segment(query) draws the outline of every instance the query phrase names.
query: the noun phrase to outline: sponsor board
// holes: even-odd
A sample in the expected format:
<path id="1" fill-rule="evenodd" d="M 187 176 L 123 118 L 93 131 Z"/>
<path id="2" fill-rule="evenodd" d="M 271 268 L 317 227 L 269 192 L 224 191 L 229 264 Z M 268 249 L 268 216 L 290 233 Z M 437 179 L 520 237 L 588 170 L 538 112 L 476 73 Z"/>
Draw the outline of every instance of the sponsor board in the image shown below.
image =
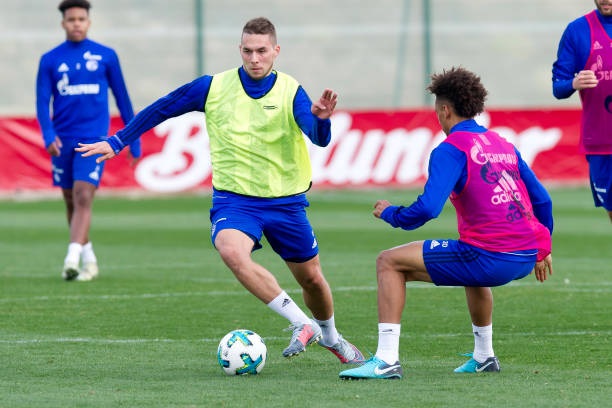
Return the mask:
<path id="1" fill-rule="evenodd" d="M 407 110 L 403 111 L 339 111 L 332 116 L 332 140 L 326 148 L 315 146 L 308 141 L 313 173 L 313 187 L 339 188 L 420 186 L 426 179 L 429 153 L 446 137 L 441 131 L 435 115 L 432 110 Z M 174 193 L 211 188 L 212 171 L 209 154 L 209 143 L 203 113 L 192 112 L 166 121 L 143 135 L 143 158 L 135 168 L 130 167 L 126 153 L 108 162 L 101 185 L 103 189 L 126 190 L 141 190 L 159 193 Z M 588 174 L 585 158 L 578 153 L 580 113 L 578 109 L 555 110 L 534 109 L 530 110 L 490 110 L 476 118 L 479 123 L 500 134 L 516 146 L 525 160 L 543 182 L 566 183 L 587 182 Z M 20 191 L 51 189 L 51 164 L 44 147 L 36 119 L 31 117 L 0 117 L 0 138 L 4 147 L 0 150 L 0 192 L 4 194 Z M 118 116 L 111 119 L 111 133 L 121 128 L 122 122 Z"/>

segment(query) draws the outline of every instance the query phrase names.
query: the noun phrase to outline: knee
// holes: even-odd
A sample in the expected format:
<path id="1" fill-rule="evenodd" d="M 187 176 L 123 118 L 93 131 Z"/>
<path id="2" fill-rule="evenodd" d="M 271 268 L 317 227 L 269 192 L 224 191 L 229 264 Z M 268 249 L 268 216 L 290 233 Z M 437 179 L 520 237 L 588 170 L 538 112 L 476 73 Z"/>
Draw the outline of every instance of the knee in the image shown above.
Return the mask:
<path id="1" fill-rule="evenodd" d="M 230 245 L 217 246 L 217 250 L 220 256 L 223 261 L 231 270 L 235 272 L 240 270 L 243 263 L 242 259 L 243 257 L 242 253 L 236 246 Z"/>
<path id="2" fill-rule="evenodd" d="M 307 291 L 319 291 L 324 290 L 329 287 L 327 282 L 324 276 L 321 268 L 319 264 L 313 264 L 307 266 L 305 265 L 298 270 L 294 270 L 292 271 L 297 280 L 301 287 Z"/>
<path id="3" fill-rule="evenodd" d="M 387 250 L 383 250 L 385 251 L 380 252 L 376 260 L 376 267 L 377 275 L 381 275 L 387 273 L 393 269 L 393 261 L 390 252 Z"/>
<path id="4" fill-rule="evenodd" d="M 72 199 L 72 206 L 75 207 L 82 208 L 86 208 L 91 207 L 91 204 L 93 200 L 93 196 L 87 192 L 85 191 L 79 190 L 75 190 L 74 196 Z"/>
<path id="5" fill-rule="evenodd" d="M 314 273 L 306 275 L 302 281 L 302 286 L 306 288 L 319 289 L 327 287 L 327 282 L 322 273 L 319 271 Z"/>

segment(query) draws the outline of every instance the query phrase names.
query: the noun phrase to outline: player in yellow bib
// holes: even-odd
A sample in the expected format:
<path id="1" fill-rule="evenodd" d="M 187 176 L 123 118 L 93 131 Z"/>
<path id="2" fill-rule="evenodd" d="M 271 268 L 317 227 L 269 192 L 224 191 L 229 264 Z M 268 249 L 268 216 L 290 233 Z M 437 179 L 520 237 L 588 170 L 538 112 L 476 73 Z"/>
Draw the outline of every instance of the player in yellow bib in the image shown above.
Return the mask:
<path id="1" fill-rule="evenodd" d="M 326 147 L 331 139 L 331 117 L 337 102 L 337 93 L 327 88 L 314 104 L 295 79 L 273 69 L 273 64 L 280 51 L 274 26 L 268 19 L 261 17 L 248 21 L 243 29 L 239 48 L 243 66 L 210 76 L 205 75 L 179 88 L 145 108 L 123 129 L 104 142 L 81 145 L 77 150 L 85 156 L 98 155 L 99 162 L 112 158 L 143 133 L 167 119 L 193 111 L 205 112 L 211 151 L 213 195 L 210 214 L 212 241 L 222 259 L 242 285 L 274 311 L 290 321 L 293 336 L 282 355 L 289 357 L 303 352 L 308 345 L 318 342 L 337 356 L 342 363 L 358 363 L 363 361 L 362 353 L 338 333 L 335 324 L 332 293 L 320 266 L 317 240 L 306 214 L 308 203 L 305 193 L 311 186 L 311 167 L 304 135 L 317 145 Z M 279 285 L 274 275 L 251 258 L 252 251 L 259 249 L 262 236 L 266 238 L 272 248 L 284 261 L 302 289 L 304 302 L 312 314 L 311 319 Z"/>

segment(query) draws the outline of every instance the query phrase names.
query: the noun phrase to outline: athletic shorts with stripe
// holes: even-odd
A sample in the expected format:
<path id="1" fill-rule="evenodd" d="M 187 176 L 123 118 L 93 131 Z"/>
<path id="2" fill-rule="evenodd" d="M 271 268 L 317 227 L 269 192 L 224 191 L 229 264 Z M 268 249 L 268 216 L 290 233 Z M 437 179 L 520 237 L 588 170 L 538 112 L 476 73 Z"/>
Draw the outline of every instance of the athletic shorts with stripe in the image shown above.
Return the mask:
<path id="1" fill-rule="evenodd" d="M 445 239 L 424 240 L 423 253 L 426 268 L 434 284 L 441 286 L 467 286 L 490 287 L 503 285 L 513 280 L 520 279 L 526 276 L 533 270 L 536 260 L 537 250 L 531 250 L 515 251 L 511 253 L 503 252 L 492 252 L 470 245 L 458 240 Z"/>

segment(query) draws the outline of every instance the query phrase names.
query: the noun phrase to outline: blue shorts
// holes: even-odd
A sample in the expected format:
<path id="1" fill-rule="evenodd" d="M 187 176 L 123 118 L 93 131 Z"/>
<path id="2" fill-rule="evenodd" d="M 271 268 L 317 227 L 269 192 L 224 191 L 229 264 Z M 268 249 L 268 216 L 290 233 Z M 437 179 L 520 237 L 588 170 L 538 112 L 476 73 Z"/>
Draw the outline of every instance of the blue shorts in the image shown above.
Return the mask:
<path id="1" fill-rule="evenodd" d="M 62 141 L 61 156 L 52 156 L 52 169 L 53 185 L 61 187 L 63 189 L 72 189 L 75 181 L 84 181 L 92 184 L 98 188 L 104 169 L 104 162 L 100 163 L 96 163 L 97 155 L 86 157 L 82 157 L 80 152 L 74 150 L 78 145 L 79 142 L 84 143 L 94 143 L 105 139 L 97 137 L 95 138 L 83 138 L 76 140 L 73 138 L 68 138 Z"/>
<path id="2" fill-rule="evenodd" d="M 304 194 L 295 196 L 271 199 L 244 196 L 216 190 L 213 193 L 212 207 L 210 211 L 211 229 L 211 238 L 214 245 L 217 234 L 224 229 L 235 229 L 241 231 L 251 237 L 254 242 L 253 251 L 262 248 L 260 240 L 263 234 L 273 249 L 284 261 L 300 263 L 308 261 L 318 254 L 318 244 L 313 230 L 307 218 L 306 209 L 309 204 Z"/>
<path id="3" fill-rule="evenodd" d="M 587 155 L 586 158 L 589 164 L 589 173 L 591 189 L 593 196 L 595 207 L 603 207 L 608 211 L 612 211 L 612 155 Z"/>
<path id="4" fill-rule="evenodd" d="M 438 286 L 460 286 L 491 287 L 503 285 L 513 280 L 520 279 L 528 275 L 534 267 L 536 259 L 537 250 L 517 251 L 513 254 L 492 252 L 481 249 L 457 240 L 425 240 L 423 247 L 423 255 L 426 268 L 434 284 Z"/>

